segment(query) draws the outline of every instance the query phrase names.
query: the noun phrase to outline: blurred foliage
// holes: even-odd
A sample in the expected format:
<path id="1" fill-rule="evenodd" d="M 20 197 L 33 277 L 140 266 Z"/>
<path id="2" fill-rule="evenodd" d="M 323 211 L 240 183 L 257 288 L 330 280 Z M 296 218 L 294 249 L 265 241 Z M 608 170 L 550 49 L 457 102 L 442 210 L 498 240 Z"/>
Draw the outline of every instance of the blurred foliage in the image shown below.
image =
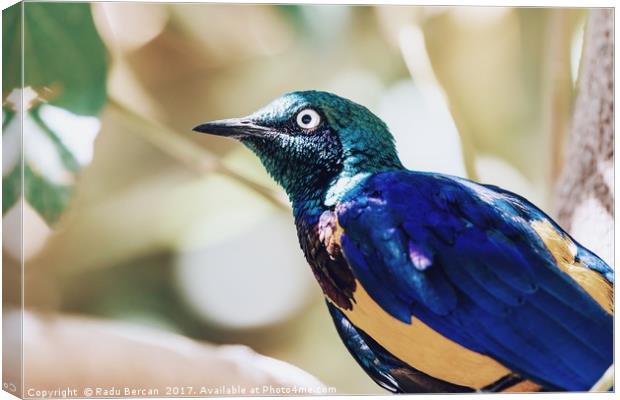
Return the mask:
<path id="1" fill-rule="evenodd" d="M 107 72 L 106 51 L 93 23 L 89 4 L 85 3 L 72 4 L 37 3 L 26 5 L 24 9 L 24 69 L 24 85 L 39 88 L 48 87 L 52 92 L 49 96 L 45 96 L 47 103 L 61 107 L 81 115 L 94 115 L 101 111 L 106 99 L 106 76 Z"/>
<path id="2" fill-rule="evenodd" d="M 11 90 L 21 86 L 22 69 L 21 56 L 21 41 L 19 40 L 21 29 L 21 17 L 20 19 L 21 7 L 19 3 L 2 11 L 2 16 L 3 22 L 2 27 L 4 40 L 2 44 L 3 60 L 2 70 L 3 90 L 2 97 L 3 101 L 2 106 L 3 113 L 2 126 L 4 150 L 6 147 L 5 135 L 9 123 L 15 118 L 16 110 L 7 104 L 9 94 Z M 6 171 L 3 164 L 3 188 L 2 193 L 3 205 L 2 212 L 3 214 L 16 202 L 20 195 L 21 191 L 21 173 L 20 169 L 16 167 L 11 171 Z M 16 157 L 16 165 L 19 157 Z"/>
<path id="3" fill-rule="evenodd" d="M 365 105 L 388 122 L 407 167 L 468 176 L 521 193 L 547 210 L 573 101 L 574 55 L 579 53 L 583 19 L 588 10 L 545 8 L 264 5 L 130 3 L 56 4 L 28 3 L 26 7 L 26 81 L 40 97 L 28 115 L 55 150 L 60 172 L 81 173 L 67 213 L 53 227 L 53 236 L 25 213 L 24 230 L 29 243 L 42 238 L 27 263 L 26 302 L 29 308 L 85 314 L 149 325 L 216 343 L 244 342 L 261 352 L 300 366 L 343 393 L 383 393 L 352 360 L 333 329 L 321 295 L 295 241 L 291 216 L 283 195 L 250 152 L 234 141 L 190 133 L 191 127 L 208 120 L 248 114 L 285 91 L 309 89 L 329 90 Z M 58 183 L 27 162 L 27 199 L 48 223 L 56 220 L 72 195 L 73 183 Z M 74 138 L 95 126 L 84 146 L 89 147 L 97 134 L 92 161 L 64 145 L 68 134 L 57 132 L 60 126 L 69 127 Z M 267 301 L 289 295 L 290 300 L 269 307 L 273 315 L 258 324 L 247 302 Z M 20 196 L 16 170 L 3 174 L 5 207 Z M 3 141 L 17 111 L 3 106 Z M 232 316 L 228 322 L 209 314 L 215 303 Z M 3 13 L 3 29 L 18 32 L 17 25 Z M 16 46 L 3 46 L 4 61 L 10 60 Z M 6 257 L 9 268 L 18 268 L 16 258 Z M 230 252 L 234 267 L 221 257 Z M 5 297 L 16 290 L 6 284 Z M 217 289 L 213 282 L 232 282 Z M 5 255 L 15 253 L 5 244 Z M 285 286 L 297 288 L 292 296 Z"/>
<path id="4" fill-rule="evenodd" d="M 3 123 L 3 132 L 10 135 L 19 128 L 17 121 L 11 124 L 11 120 L 22 112 L 21 106 L 8 98 L 12 91 L 22 88 L 20 64 L 17 60 L 21 60 L 22 40 L 24 65 L 23 88 L 30 88 L 36 92 L 35 98 L 30 98 L 27 89 L 21 93 L 21 101 L 26 109 L 27 117 L 32 118 L 35 124 L 50 140 L 67 173 L 74 175 L 81 167 L 73 148 L 41 115 L 41 108 L 50 105 L 57 106 L 78 116 L 97 116 L 106 102 L 106 83 L 107 69 L 106 52 L 93 23 L 89 4 L 70 4 L 30 3 L 23 6 L 23 34 L 22 38 L 21 3 L 9 8 L 3 12 Z M 26 201 L 49 223 L 54 223 L 68 204 L 73 184 L 72 179 L 65 179 L 61 183 L 46 175 L 50 156 L 37 151 L 27 151 L 37 144 L 27 144 L 29 138 L 34 141 L 40 138 L 36 135 L 29 137 L 28 131 L 24 139 L 25 163 L 23 174 Z M 9 189 L 3 192 L 3 213 L 13 206 L 18 199 L 19 193 L 15 188 L 20 186 L 21 172 L 3 173 L 3 184 Z M 14 168 L 19 171 L 19 163 L 15 161 Z M 17 147 L 11 151 L 20 151 Z M 71 121 L 60 121 L 65 124 Z"/>
<path id="5" fill-rule="evenodd" d="M 568 9 L 519 8 L 512 10 L 490 7 L 477 14 L 475 8 L 464 8 L 432 16 L 423 23 L 428 51 L 436 73 L 449 99 L 452 112 L 461 134 L 471 145 L 469 150 L 477 153 L 468 155 L 474 158 L 492 155 L 507 162 L 528 180 L 532 188 L 524 193 L 541 206 L 546 208 L 553 184 L 556 153 L 562 151 L 563 139 L 569 119 L 573 97 L 570 54 L 572 41 L 579 22 L 584 16 L 584 10 Z M 455 40 L 451 45 L 445 45 L 446 36 Z M 488 174 L 483 172 L 482 180 L 488 179 Z M 556 124 L 560 132 L 553 132 Z M 503 187 L 507 184 L 499 181 Z"/>
<path id="6" fill-rule="evenodd" d="M 2 14 L 3 22 L 2 26 L 3 38 L 2 50 L 3 58 L 2 72 L 3 84 L 3 99 L 6 99 L 11 90 L 21 86 L 21 63 L 18 61 L 21 60 L 21 41 L 20 34 L 22 29 L 21 18 L 21 8 L 20 3 L 2 10 Z"/>
<path id="7" fill-rule="evenodd" d="M 23 176 L 24 184 L 24 191 L 26 195 L 26 199 L 41 216 L 46 220 L 50 222 L 55 222 L 67 205 L 72 191 L 70 186 L 53 184 L 48 181 L 43 177 L 39 175 L 27 164 L 25 164 Z"/>

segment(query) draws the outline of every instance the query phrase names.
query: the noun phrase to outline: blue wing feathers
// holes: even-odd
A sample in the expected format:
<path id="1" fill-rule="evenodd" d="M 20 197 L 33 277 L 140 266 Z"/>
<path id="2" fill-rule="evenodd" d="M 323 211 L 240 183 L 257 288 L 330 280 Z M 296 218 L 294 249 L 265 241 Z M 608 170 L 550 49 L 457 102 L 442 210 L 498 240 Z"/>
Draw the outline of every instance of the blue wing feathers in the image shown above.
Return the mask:
<path id="1" fill-rule="evenodd" d="M 587 390 L 612 362 L 613 318 L 569 276 L 559 269 L 550 253 L 527 221 L 549 218 L 524 199 L 503 190 L 479 185 L 467 180 L 434 174 L 399 171 L 373 175 L 346 196 L 337 207 L 338 219 L 344 230 L 342 238 L 343 252 L 355 275 L 372 298 L 394 317 L 406 323 L 414 316 L 442 334 L 468 348 L 491 356 L 522 375 L 552 388 L 575 390 Z M 613 282 L 613 270 L 595 255 L 579 246 L 577 258 Z"/>
<path id="2" fill-rule="evenodd" d="M 609 282 L 614 283 L 614 270 L 602 260 L 597 256 L 585 248 L 580 245 L 576 242 L 578 246 L 577 258 L 581 260 L 582 263 L 586 265 L 590 268 L 602 274 Z"/>
<path id="3" fill-rule="evenodd" d="M 563 232 L 562 228 L 551 218 L 545 213 L 539 209 L 522 196 L 492 185 L 481 185 L 505 195 L 520 211 L 522 215 L 527 215 L 532 219 L 544 219 L 551 223 L 557 230 Z M 614 279 L 614 270 L 596 255 L 584 247 L 572 237 L 568 233 L 564 232 L 578 247 L 578 251 L 577 255 L 584 263 L 588 267 L 602 274 L 608 281 L 613 283 Z"/>
<path id="4" fill-rule="evenodd" d="M 380 304 L 386 311 L 399 320 L 405 323 L 411 323 L 411 314 L 406 302 L 396 297 L 392 291 L 381 289 L 386 286 L 383 277 L 379 276 L 376 272 L 370 269 L 369 262 L 375 261 L 371 258 L 368 263 L 365 257 L 359 247 L 352 244 L 348 236 L 343 236 L 341 246 L 342 244 L 343 251 L 347 253 L 347 259 L 350 265 L 356 265 L 356 274 L 359 280 L 372 283 L 364 286 L 371 297 Z M 378 284 L 371 284 L 375 282 Z"/>

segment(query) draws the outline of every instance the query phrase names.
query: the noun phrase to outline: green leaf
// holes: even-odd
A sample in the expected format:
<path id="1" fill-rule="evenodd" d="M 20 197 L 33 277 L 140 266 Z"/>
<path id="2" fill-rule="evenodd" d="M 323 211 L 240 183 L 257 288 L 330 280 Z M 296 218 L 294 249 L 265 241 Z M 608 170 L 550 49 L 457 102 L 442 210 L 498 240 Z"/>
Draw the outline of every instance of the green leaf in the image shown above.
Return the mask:
<path id="1" fill-rule="evenodd" d="M 50 224 L 56 222 L 69 203 L 75 180 L 81 168 L 90 162 L 94 139 L 99 130 L 98 116 L 106 101 L 107 53 L 97 33 L 88 3 L 27 3 L 18 4 L 3 11 L 3 142 L 10 162 L 3 166 L 3 189 L 3 214 L 18 201 L 23 186 L 26 201 Z M 38 98 L 31 102 L 27 98 L 23 103 L 27 110 L 21 110 L 20 91 L 23 98 L 35 92 Z M 23 148 L 20 143 L 23 128 Z M 22 87 L 22 60 L 24 74 Z M 10 154 L 23 151 L 23 155 Z M 21 155 L 24 167 L 22 173 Z"/>
<path id="2" fill-rule="evenodd" d="M 14 117 L 15 113 L 11 110 L 3 109 L 3 118 L 2 123 L 3 135 L 5 132 L 5 128 L 12 119 Z"/>
<path id="3" fill-rule="evenodd" d="M 50 182 L 35 172 L 26 164 L 24 168 L 24 183 L 25 197 L 27 202 L 32 205 L 34 209 L 38 211 L 43 218 L 50 223 L 56 222 L 68 204 L 72 191 L 72 187 L 68 185 L 59 185 Z"/>
<path id="4" fill-rule="evenodd" d="M 6 99 L 11 90 L 21 86 L 21 9 L 22 3 L 18 3 L 2 11 L 2 29 L 3 37 L 2 50 L 3 58 L 2 65 L 3 99 Z"/>
<path id="5" fill-rule="evenodd" d="M 58 137 L 57 133 L 52 130 L 42 118 L 40 113 L 41 107 L 38 106 L 29 111 L 36 124 L 48 135 L 54 144 L 62 160 L 64 165 L 69 172 L 78 173 L 81 167 L 75 156 L 71 152 L 71 151 L 64 146 Z M 79 135 L 79 132 L 75 133 Z"/>
<path id="6" fill-rule="evenodd" d="M 18 200 L 20 196 L 21 190 L 21 172 L 20 168 L 14 168 L 11 173 L 7 176 L 3 177 L 2 200 L 2 212 L 3 214 L 15 204 Z"/>
<path id="7" fill-rule="evenodd" d="M 80 115 L 95 115 L 100 111 L 106 101 L 106 52 L 95 28 L 88 3 L 26 3 L 24 15 L 24 32 L 25 86 L 30 86 L 36 89 L 46 87 L 52 90 L 48 102 Z"/>

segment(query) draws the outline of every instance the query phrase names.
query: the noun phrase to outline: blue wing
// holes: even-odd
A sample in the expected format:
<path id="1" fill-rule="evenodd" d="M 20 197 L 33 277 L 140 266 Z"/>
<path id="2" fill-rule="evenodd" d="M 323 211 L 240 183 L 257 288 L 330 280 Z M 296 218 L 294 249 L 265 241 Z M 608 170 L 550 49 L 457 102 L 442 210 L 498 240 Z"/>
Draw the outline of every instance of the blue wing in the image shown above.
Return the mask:
<path id="1" fill-rule="evenodd" d="M 398 171 L 373 175 L 349 192 L 336 208 L 339 223 L 344 231 L 340 240 L 344 255 L 358 280 L 373 299 L 395 318 L 409 324 L 413 315 L 446 337 L 471 350 L 490 356 L 514 371 L 551 389 L 588 390 L 613 362 L 613 318 L 571 276 L 560 269 L 553 255 L 531 226 L 533 220 L 549 220 L 546 216 L 527 201 L 509 193 L 462 179 L 434 174 Z M 594 269 L 613 280 L 611 268 L 581 247 L 580 253 L 594 258 Z"/>

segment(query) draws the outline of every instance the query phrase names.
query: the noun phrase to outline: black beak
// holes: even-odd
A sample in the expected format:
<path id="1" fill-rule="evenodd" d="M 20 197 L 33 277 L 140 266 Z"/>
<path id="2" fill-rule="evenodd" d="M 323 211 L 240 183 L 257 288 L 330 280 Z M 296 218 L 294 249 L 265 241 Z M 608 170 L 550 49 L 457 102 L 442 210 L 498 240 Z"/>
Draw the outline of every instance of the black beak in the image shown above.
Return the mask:
<path id="1" fill-rule="evenodd" d="M 194 131 L 204 133 L 220 136 L 236 138 L 240 138 L 250 136 L 263 136 L 272 130 L 267 127 L 259 125 L 248 119 L 238 118 L 228 119 L 208 122 L 197 126 L 193 128 Z"/>

